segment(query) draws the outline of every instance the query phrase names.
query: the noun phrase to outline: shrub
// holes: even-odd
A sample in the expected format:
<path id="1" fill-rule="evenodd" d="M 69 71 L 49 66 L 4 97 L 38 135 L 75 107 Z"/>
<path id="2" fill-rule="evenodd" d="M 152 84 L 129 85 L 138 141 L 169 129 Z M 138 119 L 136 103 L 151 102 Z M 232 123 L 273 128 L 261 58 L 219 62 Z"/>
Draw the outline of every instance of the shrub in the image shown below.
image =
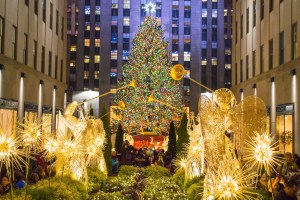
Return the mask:
<path id="1" fill-rule="evenodd" d="M 183 168 L 178 169 L 174 174 L 173 173 L 172 179 L 183 191 L 184 187 L 185 173 L 185 172 Z"/>
<path id="2" fill-rule="evenodd" d="M 156 166 L 154 167 L 150 166 L 146 168 L 145 167 L 144 172 L 143 170 L 145 176 L 155 178 L 159 178 L 165 176 L 170 177 L 171 175 L 169 170 L 161 166 Z"/>
<path id="3" fill-rule="evenodd" d="M 190 200 L 198 200 L 202 198 L 203 189 L 203 185 L 199 183 L 195 183 L 191 185 L 187 190 L 187 199 Z"/>
<path id="4" fill-rule="evenodd" d="M 125 197 L 127 196 L 125 196 L 120 192 L 106 193 L 102 191 L 99 191 L 98 193 L 93 196 L 94 197 L 90 199 L 93 200 L 124 200 L 129 199 Z"/>
<path id="5" fill-rule="evenodd" d="M 184 188 L 187 189 L 193 184 L 195 183 L 199 183 L 203 185 L 204 177 L 205 176 L 201 176 L 199 177 L 195 177 L 184 182 Z"/>
<path id="6" fill-rule="evenodd" d="M 116 176 L 118 177 L 114 177 L 108 178 L 105 184 L 102 189 L 105 192 L 114 192 L 121 191 L 130 187 L 133 186 L 133 185 L 135 182 L 134 176 Z"/>
<path id="7" fill-rule="evenodd" d="M 144 199 L 149 199 L 162 200 L 171 199 L 182 200 L 186 199 L 185 195 L 177 184 L 169 177 L 165 177 L 157 178 L 150 177 L 146 179 L 147 184 L 145 190 L 143 191 L 143 195 Z"/>
<path id="8" fill-rule="evenodd" d="M 101 171 L 98 168 L 94 167 L 89 167 L 88 170 L 88 192 L 90 193 L 94 193 L 100 190 L 103 186 L 107 178 L 107 176 Z"/>
<path id="9" fill-rule="evenodd" d="M 133 167 L 135 166 L 126 165 L 122 165 L 119 170 L 119 171 L 118 175 L 121 176 L 131 176 L 135 175 L 138 170 L 142 168 Z"/>

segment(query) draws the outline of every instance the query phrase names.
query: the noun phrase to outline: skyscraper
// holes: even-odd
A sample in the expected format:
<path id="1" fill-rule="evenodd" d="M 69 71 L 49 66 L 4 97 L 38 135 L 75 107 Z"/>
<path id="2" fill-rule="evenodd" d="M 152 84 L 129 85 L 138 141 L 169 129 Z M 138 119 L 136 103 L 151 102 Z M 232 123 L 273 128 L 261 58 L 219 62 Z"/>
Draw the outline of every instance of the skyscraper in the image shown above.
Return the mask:
<path id="1" fill-rule="evenodd" d="M 231 36 L 231 25 L 230 21 L 231 9 L 231 1 L 215 0 L 140 0 L 136 1 L 132 0 L 69 0 L 68 17 L 69 49 L 69 68 L 70 72 L 69 81 L 69 89 L 74 91 L 93 90 L 99 91 L 100 94 L 116 89 L 118 79 L 122 79 L 122 64 L 128 61 L 128 57 L 131 46 L 131 41 L 137 32 L 138 27 L 143 21 L 146 15 L 151 14 L 161 26 L 164 31 L 164 37 L 169 43 L 169 49 L 172 54 L 172 60 L 173 64 L 182 63 L 187 71 L 183 82 L 183 102 L 194 111 L 198 112 L 198 99 L 202 92 L 206 90 L 192 83 L 186 77 L 190 77 L 213 89 L 224 87 L 226 82 L 226 86 L 230 87 L 230 81 L 225 79 L 225 41 L 228 40 L 227 44 L 230 44 Z M 113 101 L 113 95 L 100 99 L 100 109 L 102 104 L 111 105 Z M 231 70 L 230 59 L 226 60 L 226 69 Z M 226 47 L 227 54 L 230 57 L 231 50 L 230 45 Z M 152 6 L 151 12 L 146 12 L 148 5 Z M 224 19 L 227 23 L 224 27 Z M 231 73 L 226 73 L 229 77 Z"/>
<path id="2" fill-rule="evenodd" d="M 300 62 L 298 42 L 300 39 L 299 29 L 300 15 L 299 16 L 300 5 L 300 1 L 276 0 L 271 0 L 267 1 L 263 0 L 240 1 L 236 0 L 233 5 L 234 12 L 233 17 L 233 37 L 232 60 L 234 67 L 232 70 L 232 90 L 240 101 L 250 95 L 255 95 L 263 100 L 267 107 L 267 112 L 269 120 L 267 126 L 279 145 L 279 151 L 300 153 L 300 146 L 298 145 L 300 141 L 299 128 L 300 120 L 299 115 L 300 111 L 299 102 L 300 104 L 299 91 L 300 85 L 299 78 L 297 78 L 300 67 Z"/>
<path id="3" fill-rule="evenodd" d="M 64 108 L 66 86 L 66 49 L 67 45 L 66 40 L 66 15 L 67 1 L 55 0 L 28 0 L 18 1 L 2 0 L 0 3 L 0 100 L 0 127 L 7 131 L 11 131 L 16 127 L 15 124 L 18 120 L 21 121 L 25 118 L 32 121 L 38 117 L 52 118 L 52 129 L 55 124 L 55 116 L 58 110 Z"/>

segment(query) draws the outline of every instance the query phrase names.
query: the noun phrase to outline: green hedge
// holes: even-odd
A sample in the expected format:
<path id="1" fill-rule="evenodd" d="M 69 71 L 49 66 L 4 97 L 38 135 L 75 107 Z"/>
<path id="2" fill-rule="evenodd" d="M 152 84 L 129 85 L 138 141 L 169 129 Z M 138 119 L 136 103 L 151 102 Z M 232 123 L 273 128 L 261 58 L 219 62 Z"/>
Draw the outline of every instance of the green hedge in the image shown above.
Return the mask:
<path id="1" fill-rule="evenodd" d="M 119 170 L 118 175 L 121 176 L 131 176 L 135 175 L 138 170 L 143 168 L 138 168 L 133 166 L 127 165 L 122 165 Z"/>
<path id="2" fill-rule="evenodd" d="M 203 190 L 203 184 L 197 183 L 195 183 L 191 185 L 187 190 L 187 196 L 188 200 L 198 200 L 202 198 Z"/>
<path id="3" fill-rule="evenodd" d="M 101 171 L 98 168 L 94 167 L 89 167 L 88 170 L 88 193 L 94 193 L 99 191 L 104 185 L 107 178 L 107 176 Z"/>
<path id="4" fill-rule="evenodd" d="M 163 177 L 165 176 L 170 177 L 171 175 L 169 170 L 161 166 L 150 166 L 146 168 L 143 171 L 144 175 L 148 177 L 157 178 Z"/>
<path id="5" fill-rule="evenodd" d="M 184 189 L 184 184 L 185 176 L 185 172 L 183 168 L 179 168 L 181 169 L 175 170 L 177 171 L 173 174 L 172 179 L 183 191 Z"/>

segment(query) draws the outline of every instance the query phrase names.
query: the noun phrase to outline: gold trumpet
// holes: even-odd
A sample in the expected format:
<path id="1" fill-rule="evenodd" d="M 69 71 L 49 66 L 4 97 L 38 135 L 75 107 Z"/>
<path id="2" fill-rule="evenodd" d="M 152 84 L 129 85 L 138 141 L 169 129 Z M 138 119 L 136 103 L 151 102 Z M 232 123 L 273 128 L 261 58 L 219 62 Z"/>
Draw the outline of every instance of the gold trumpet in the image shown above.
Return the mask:
<path id="1" fill-rule="evenodd" d="M 120 101 L 122 100 L 118 101 L 118 105 L 117 108 L 114 109 L 117 109 L 121 110 L 125 109 L 126 105 L 125 105 L 124 101 Z M 99 118 L 101 119 L 109 114 L 111 111 L 108 112 Z"/>
<path id="2" fill-rule="evenodd" d="M 77 106 L 85 103 L 86 102 L 99 98 L 100 98 L 109 94 L 114 93 L 111 91 L 108 92 L 100 95 L 84 101 L 80 103 L 77 104 Z M 132 87 L 135 88 L 136 86 L 136 82 L 134 78 L 133 78 L 131 82 L 127 85 L 116 89 L 115 91 L 117 91 L 128 87 Z"/>
<path id="3" fill-rule="evenodd" d="M 178 109 L 178 108 L 166 103 L 161 101 L 154 98 L 153 94 L 150 94 L 149 98 L 148 96 L 148 103 L 153 102 L 157 102 L 169 107 L 176 110 L 180 112 L 185 112 L 182 110 Z"/>
<path id="4" fill-rule="evenodd" d="M 172 78 L 172 79 L 177 80 L 181 80 L 184 76 L 186 72 L 186 71 L 183 66 L 184 65 L 178 64 L 177 64 L 173 66 L 171 70 L 170 74 Z M 190 80 L 195 83 L 211 92 L 213 92 L 213 90 L 200 83 L 195 80 L 191 78 L 187 78 Z"/>

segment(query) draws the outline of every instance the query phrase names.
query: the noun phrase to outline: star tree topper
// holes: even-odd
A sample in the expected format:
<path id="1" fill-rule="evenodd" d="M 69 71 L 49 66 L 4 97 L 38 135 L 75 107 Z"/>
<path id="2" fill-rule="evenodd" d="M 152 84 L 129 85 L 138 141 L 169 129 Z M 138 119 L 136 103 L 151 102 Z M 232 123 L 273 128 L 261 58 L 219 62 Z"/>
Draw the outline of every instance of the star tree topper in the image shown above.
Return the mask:
<path id="1" fill-rule="evenodd" d="M 150 14 L 155 12 L 156 10 L 156 5 L 154 4 L 150 1 L 149 3 L 145 4 L 143 8 L 144 8 L 147 13 L 151 13 Z"/>

